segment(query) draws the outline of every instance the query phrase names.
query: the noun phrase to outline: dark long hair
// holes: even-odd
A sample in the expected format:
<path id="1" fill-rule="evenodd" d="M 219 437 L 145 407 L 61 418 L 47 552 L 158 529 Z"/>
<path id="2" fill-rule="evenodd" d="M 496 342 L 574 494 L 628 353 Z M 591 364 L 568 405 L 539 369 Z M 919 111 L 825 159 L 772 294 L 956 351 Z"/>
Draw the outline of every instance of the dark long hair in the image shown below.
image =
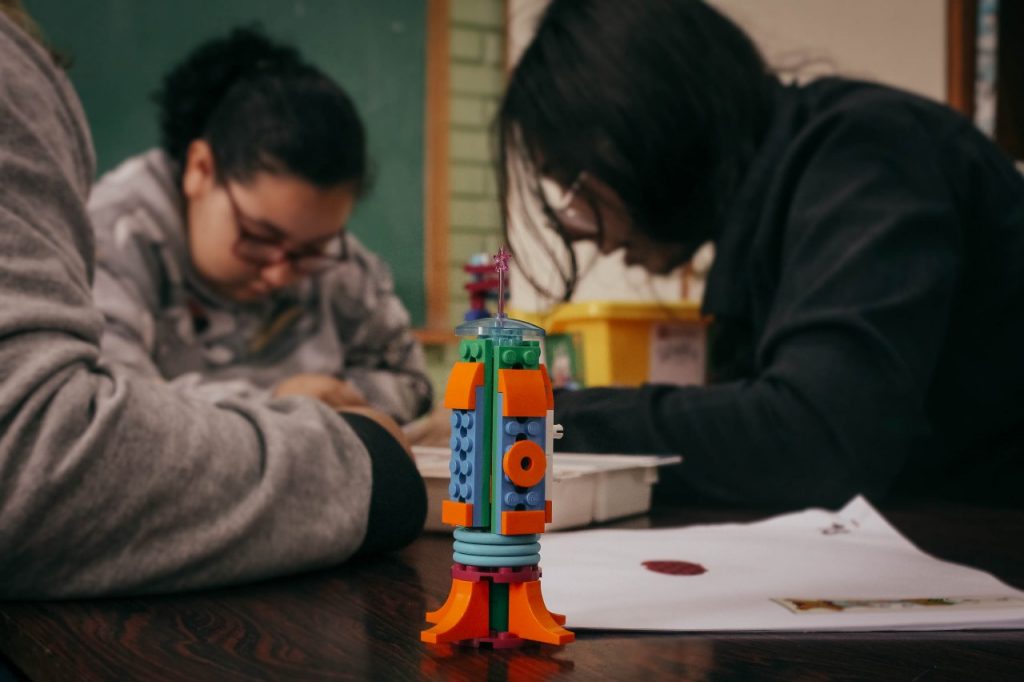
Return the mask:
<path id="1" fill-rule="evenodd" d="M 218 180 L 248 180 L 259 171 L 292 175 L 323 188 L 351 181 L 363 192 L 367 183 L 367 159 L 364 127 L 350 98 L 340 86 L 316 68 L 306 63 L 294 48 L 274 43 L 257 28 L 237 28 L 227 36 L 202 44 L 166 75 L 154 99 L 158 103 L 162 146 L 169 156 L 182 170 L 190 143 L 199 138 L 208 141 L 216 161 Z"/>
<path id="2" fill-rule="evenodd" d="M 505 237 L 515 249 L 515 235 L 509 235 L 510 204 L 515 200 L 526 217 L 530 201 L 543 210 L 547 225 L 562 235 L 570 261 L 564 264 L 551 249 L 547 253 L 566 286 L 560 298 L 570 298 L 579 269 L 568 241 L 538 186 L 542 175 L 567 186 L 582 170 L 608 184 L 624 202 L 637 229 L 664 243 L 700 243 L 714 236 L 715 225 L 757 147 L 771 116 L 772 85 L 775 81 L 751 39 L 731 21 L 700 0 L 553 0 L 543 15 L 534 38 L 515 67 L 497 115 L 499 187 L 503 204 Z M 527 233 L 539 238 L 539 221 L 526 219 Z M 532 274 L 524 268 L 533 286 L 545 292 Z"/>

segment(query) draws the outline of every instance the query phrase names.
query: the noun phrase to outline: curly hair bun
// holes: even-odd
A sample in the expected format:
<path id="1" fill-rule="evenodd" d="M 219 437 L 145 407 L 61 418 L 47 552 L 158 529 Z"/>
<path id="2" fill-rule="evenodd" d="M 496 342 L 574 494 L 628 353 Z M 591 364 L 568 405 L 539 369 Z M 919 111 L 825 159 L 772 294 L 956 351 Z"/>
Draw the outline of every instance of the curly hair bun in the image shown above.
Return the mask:
<path id="1" fill-rule="evenodd" d="M 303 65 L 303 60 L 295 48 L 277 44 L 268 38 L 258 26 L 236 28 L 227 36 L 207 42 L 196 49 L 166 75 L 154 97 L 159 110 L 159 123 L 162 146 L 172 159 L 181 164 L 184 160 L 189 144 L 202 136 L 211 115 L 226 94 L 238 81 L 259 70 L 296 68 Z"/>
<path id="2" fill-rule="evenodd" d="M 294 48 L 276 44 L 256 28 L 239 28 L 222 38 L 201 45 L 167 75 L 157 96 L 163 149 L 182 170 L 190 143 L 203 138 L 212 148 L 219 180 L 246 181 L 259 172 L 290 174 L 324 188 L 351 181 L 361 194 L 368 185 L 365 130 L 353 102 L 339 85 L 313 65 L 306 63 Z"/>

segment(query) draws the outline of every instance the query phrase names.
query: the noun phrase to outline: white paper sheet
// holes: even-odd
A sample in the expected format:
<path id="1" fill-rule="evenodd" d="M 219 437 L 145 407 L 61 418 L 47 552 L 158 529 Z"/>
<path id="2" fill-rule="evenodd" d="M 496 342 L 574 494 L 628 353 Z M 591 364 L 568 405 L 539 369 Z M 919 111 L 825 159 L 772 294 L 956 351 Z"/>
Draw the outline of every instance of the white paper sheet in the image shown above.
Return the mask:
<path id="1" fill-rule="evenodd" d="M 729 524 L 653 530 L 600 530 L 545 534 L 542 538 L 542 590 L 549 609 L 568 616 L 567 628 L 587 629 L 687 631 L 841 631 L 1024 628 L 1024 592 L 1013 589 L 985 572 L 935 559 L 921 552 L 897 532 L 865 499 L 857 497 L 838 513 L 814 509 L 749 524 Z M 648 570 L 643 561 L 685 561 L 707 569 L 701 575 L 669 575 Z"/>

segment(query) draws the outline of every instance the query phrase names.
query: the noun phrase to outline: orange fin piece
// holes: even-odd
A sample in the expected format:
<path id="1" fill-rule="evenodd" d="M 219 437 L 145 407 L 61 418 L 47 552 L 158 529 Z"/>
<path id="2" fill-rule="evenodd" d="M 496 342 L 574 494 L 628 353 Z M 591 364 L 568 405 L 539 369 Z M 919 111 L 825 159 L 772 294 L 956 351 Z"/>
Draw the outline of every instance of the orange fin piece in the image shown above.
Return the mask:
<path id="1" fill-rule="evenodd" d="M 434 627 L 421 632 L 421 641 L 432 644 L 439 644 L 489 636 L 489 585 L 488 581 L 471 582 L 453 578 L 450 595 L 443 606 L 436 611 L 427 613 L 428 622 L 435 623 Z"/>
<path id="2" fill-rule="evenodd" d="M 425 618 L 428 623 L 435 624 L 440 622 L 446 612 L 454 607 L 452 606 L 456 599 L 456 591 L 453 585 L 446 600 L 442 606 L 436 610 L 427 612 Z"/>
<path id="3" fill-rule="evenodd" d="M 449 375 L 445 392 L 444 405 L 445 409 L 453 409 L 472 410 L 476 408 L 476 388 L 484 385 L 484 364 L 479 362 L 455 362 Z"/>
<path id="4" fill-rule="evenodd" d="M 575 635 L 560 624 L 546 608 L 541 592 L 540 580 L 509 585 L 509 618 L 508 623 L 509 631 L 524 639 L 557 645 L 561 645 L 574 641 Z"/>
<path id="5" fill-rule="evenodd" d="M 548 409 L 548 395 L 544 381 L 545 373 L 539 370 L 525 369 L 498 369 L 498 390 L 503 396 L 503 416 L 510 417 L 545 417 Z"/>

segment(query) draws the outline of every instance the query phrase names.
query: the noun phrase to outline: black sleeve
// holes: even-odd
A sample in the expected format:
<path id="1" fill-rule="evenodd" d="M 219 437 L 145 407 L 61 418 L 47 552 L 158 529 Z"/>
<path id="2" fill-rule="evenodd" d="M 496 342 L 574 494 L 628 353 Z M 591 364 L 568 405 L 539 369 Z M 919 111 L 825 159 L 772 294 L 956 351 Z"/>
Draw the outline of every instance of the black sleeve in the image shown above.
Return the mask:
<path id="1" fill-rule="evenodd" d="M 368 449 L 372 467 L 372 490 L 366 535 L 358 553 L 369 553 L 396 549 L 411 543 L 422 531 L 426 517 L 427 503 L 424 483 L 413 460 L 397 441 L 380 425 L 368 417 L 350 413 L 341 413 L 343 417 Z"/>
<path id="2" fill-rule="evenodd" d="M 677 472 L 687 485 L 707 496 L 734 503 L 794 506 L 842 504 L 857 493 L 875 496 L 885 493 L 912 454 L 928 446 L 927 392 L 945 333 L 960 267 L 960 230 L 933 143 L 911 121 L 883 120 L 868 113 L 849 116 L 820 132 L 801 158 L 800 168 L 780 169 L 779 186 L 788 186 L 783 243 L 777 256 L 778 286 L 757 345 L 755 372 L 749 379 L 705 387 L 646 386 L 639 389 L 601 389 L 558 396 L 555 417 L 566 429 L 559 449 L 679 453 L 686 459 Z"/>

